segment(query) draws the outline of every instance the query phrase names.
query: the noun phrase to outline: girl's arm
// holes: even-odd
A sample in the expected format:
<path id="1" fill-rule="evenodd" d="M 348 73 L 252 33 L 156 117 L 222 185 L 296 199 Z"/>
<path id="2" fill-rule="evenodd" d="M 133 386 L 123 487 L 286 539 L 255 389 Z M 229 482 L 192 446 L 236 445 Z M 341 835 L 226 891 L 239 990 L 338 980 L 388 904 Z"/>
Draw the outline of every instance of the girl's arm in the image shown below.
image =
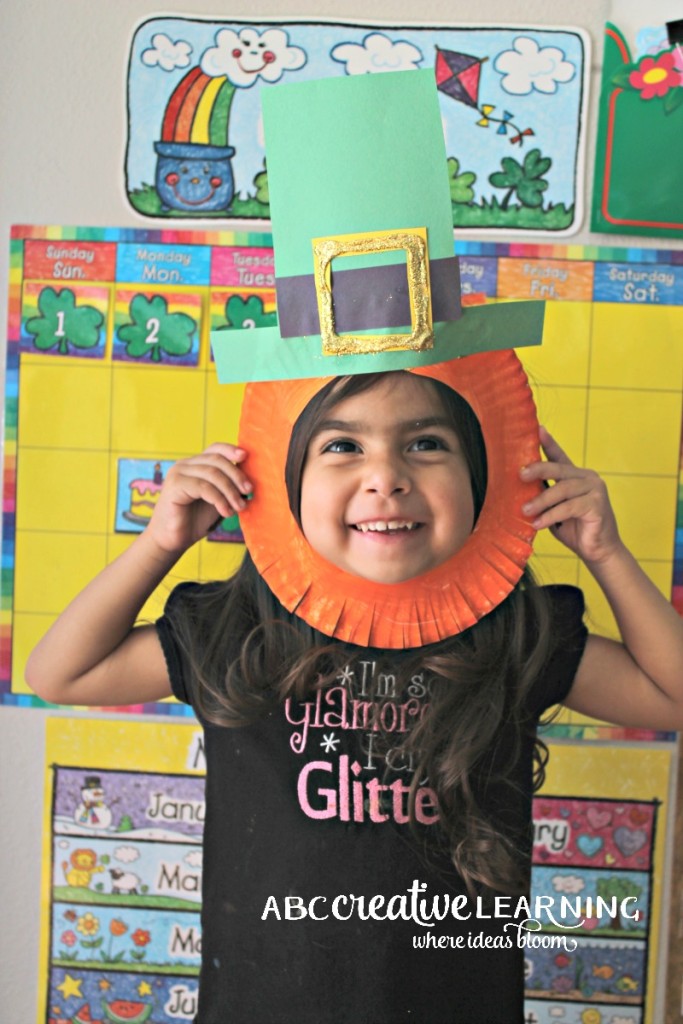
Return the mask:
<path id="1" fill-rule="evenodd" d="M 171 687 L 163 654 L 154 626 L 134 626 L 142 606 L 186 549 L 206 535 L 216 521 L 246 507 L 242 496 L 253 489 L 239 464 L 247 453 L 229 444 L 213 444 L 198 456 L 177 462 L 168 473 L 151 520 L 145 530 L 123 554 L 103 570 L 65 609 L 30 655 L 26 668 L 26 682 L 38 695 L 49 702 L 79 705 L 121 705 L 155 701 L 171 695 Z"/>
<path id="2" fill-rule="evenodd" d="M 605 593 L 620 630 L 622 644 L 600 636 L 590 636 L 571 691 L 564 702 L 567 707 L 600 720 L 626 726 L 668 730 L 683 730 L 683 620 L 649 579 L 620 539 L 604 481 L 594 472 L 575 467 L 549 433 L 541 428 L 540 442 L 549 461 L 536 463 L 521 470 L 523 478 L 556 481 L 523 509 L 538 529 L 546 527 L 566 546 L 580 556 Z"/>

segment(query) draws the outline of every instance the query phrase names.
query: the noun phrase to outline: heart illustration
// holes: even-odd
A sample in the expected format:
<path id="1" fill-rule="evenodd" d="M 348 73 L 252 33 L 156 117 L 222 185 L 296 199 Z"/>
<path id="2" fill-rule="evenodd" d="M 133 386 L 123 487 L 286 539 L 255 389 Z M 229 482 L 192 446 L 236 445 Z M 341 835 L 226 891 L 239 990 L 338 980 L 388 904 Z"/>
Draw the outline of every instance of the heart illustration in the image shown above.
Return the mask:
<path id="1" fill-rule="evenodd" d="M 607 826 L 612 822 L 612 815 L 610 811 L 596 806 L 590 806 L 586 813 L 586 818 L 593 829 L 598 830 Z"/>
<path id="2" fill-rule="evenodd" d="M 560 809 L 560 814 L 563 818 L 567 818 L 569 817 L 571 813 L 571 809 L 569 808 L 563 807 L 561 808 Z"/>
<path id="3" fill-rule="evenodd" d="M 646 824 L 649 820 L 649 813 L 638 807 L 633 807 L 629 814 L 629 820 L 636 826 Z"/>
<path id="4" fill-rule="evenodd" d="M 603 848 L 603 838 L 583 833 L 578 836 L 576 843 L 577 848 L 587 857 L 593 857 Z"/>
<path id="5" fill-rule="evenodd" d="M 629 857 L 641 849 L 647 842 L 647 833 L 643 830 L 632 830 L 625 826 L 621 826 L 614 830 L 613 836 L 615 844 L 619 850 L 625 857 Z"/>

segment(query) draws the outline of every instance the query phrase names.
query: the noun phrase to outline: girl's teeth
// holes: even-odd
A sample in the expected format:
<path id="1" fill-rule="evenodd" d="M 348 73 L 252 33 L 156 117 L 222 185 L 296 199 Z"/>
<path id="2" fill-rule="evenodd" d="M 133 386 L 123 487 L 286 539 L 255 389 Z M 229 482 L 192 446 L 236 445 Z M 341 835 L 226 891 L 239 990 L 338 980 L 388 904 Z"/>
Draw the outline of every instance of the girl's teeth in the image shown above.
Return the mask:
<path id="1" fill-rule="evenodd" d="M 356 528 L 363 532 L 385 532 L 389 530 L 393 530 L 404 529 L 409 531 L 415 528 L 416 524 L 414 522 L 395 520 L 397 521 L 379 521 L 372 523 L 365 523 L 357 524 Z"/>

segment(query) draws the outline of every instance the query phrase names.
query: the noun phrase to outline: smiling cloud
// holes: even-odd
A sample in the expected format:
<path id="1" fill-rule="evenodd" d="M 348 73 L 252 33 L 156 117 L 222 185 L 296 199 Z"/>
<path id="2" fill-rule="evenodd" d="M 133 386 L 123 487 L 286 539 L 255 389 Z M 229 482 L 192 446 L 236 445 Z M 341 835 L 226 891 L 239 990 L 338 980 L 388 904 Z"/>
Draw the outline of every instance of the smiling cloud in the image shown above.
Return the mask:
<path id="1" fill-rule="evenodd" d="M 362 44 L 346 43 L 338 45 L 330 52 L 333 60 L 346 64 L 346 74 L 351 75 L 416 69 L 423 58 L 421 51 L 411 44 L 403 41 L 393 42 L 383 33 L 371 33 L 365 37 Z"/>
<path id="2" fill-rule="evenodd" d="M 301 48 L 289 45 L 288 33 L 280 29 L 268 29 L 261 34 L 251 28 L 246 28 L 237 33 L 230 29 L 222 29 L 215 36 L 215 45 L 204 52 L 200 63 L 202 71 L 211 77 L 227 76 L 234 86 L 250 88 L 259 77 L 270 83 L 278 81 L 284 72 L 301 68 L 306 62 L 306 53 Z"/>
<path id="3" fill-rule="evenodd" d="M 506 92 L 516 95 L 525 95 L 535 91 L 547 94 L 556 93 L 559 84 L 566 83 L 574 77 L 576 70 L 574 63 L 564 60 L 564 52 L 555 47 L 541 48 L 534 39 L 527 37 L 517 37 L 513 44 L 513 49 L 502 52 L 495 58 L 494 67 L 503 77 L 500 85 Z"/>
<path id="4" fill-rule="evenodd" d="M 158 67 L 165 71 L 171 71 L 177 68 L 183 68 L 189 66 L 192 49 L 190 44 L 181 40 L 174 42 L 164 33 L 157 33 L 151 38 L 152 46 L 142 52 L 141 59 L 144 64 L 151 67 Z"/>

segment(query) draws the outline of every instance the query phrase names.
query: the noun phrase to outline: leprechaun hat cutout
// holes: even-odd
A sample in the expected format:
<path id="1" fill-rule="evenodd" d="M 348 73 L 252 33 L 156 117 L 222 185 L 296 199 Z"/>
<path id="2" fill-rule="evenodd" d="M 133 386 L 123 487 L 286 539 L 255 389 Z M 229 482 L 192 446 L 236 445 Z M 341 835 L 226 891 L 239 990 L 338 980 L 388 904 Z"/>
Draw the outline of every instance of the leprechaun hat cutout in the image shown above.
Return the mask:
<path id="1" fill-rule="evenodd" d="M 364 647 L 399 649 L 433 643 L 469 628 L 508 596 L 522 577 L 536 531 L 520 510 L 541 488 L 521 481 L 518 468 L 538 458 L 538 425 L 528 380 L 512 347 L 541 343 L 544 304 L 519 302 L 461 308 L 458 267 L 454 252 L 446 158 L 434 73 L 411 71 L 283 85 L 264 92 L 264 121 L 275 254 L 278 326 L 217 332 L 211 336 L 220 382 L 246 382 L 238 443 L 248 454 L 248 472 L 255 494 L 239 517 L 246 544 L 257 570 L 281 604 L 324 635 Z M 352 574 L 323 558 L 308 542 L 293 512 L 284 476 L 292 429 L 311 399 L 338 375 L 403 370 L 442 382 L 466 400 L 480 423 L 486 452 L 487 494 L 471 535 L 454 555 L 417 577 L 389 584 Z"/>
<path id="2" fill-rule="evenodd" d="M 403 369 L 432 364 L 475 352 L 537 344 L 541 342 L 544 306 L 537 302 L 515 302 L 461 309 L 458 264 L 454 255 L 452 214 L 445 147 L 434 72 L 428 70 L 333 78 L 279 85 L 263 92 L 263 115 L 275 264 L 278 324 L 273 327 L 211 332 L 211 340 L 220 383 L 291 379 Z"/>

